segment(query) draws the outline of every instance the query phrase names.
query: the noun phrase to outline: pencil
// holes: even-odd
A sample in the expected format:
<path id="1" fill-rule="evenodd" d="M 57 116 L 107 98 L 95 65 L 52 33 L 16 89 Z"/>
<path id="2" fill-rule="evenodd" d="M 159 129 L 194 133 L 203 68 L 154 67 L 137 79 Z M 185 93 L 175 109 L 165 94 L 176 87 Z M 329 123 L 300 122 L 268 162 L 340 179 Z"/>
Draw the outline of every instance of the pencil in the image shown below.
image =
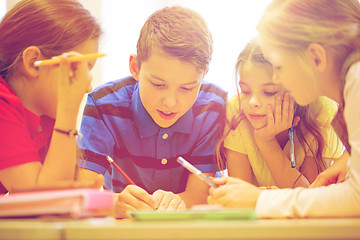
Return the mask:
<path id="1" fill-rule="evenodd" d="M 85 60 L 89 60 L 103 57 L 106 55 L 102 53 L 89 53 L 91 54 L 86 54 L 77 56 L 73 56 L 69 57 L 69 61 L 71 62 L 75 62 Z M 61 58 L 53 58 L 51 59 L 43 60 L 39 61 L 35 61 L 34 65 L 35 67 L 42 66 L 46 66 L 50 65 L 59 64 L 61 60 L 59 59 Z"/>
<path id="2" fill-rule="evenodd" d="M 290 128 L 288 133 L 289 135 L 290 149 L 290 153 L 291 167 L 294 168 L 295 168 L 295 162 L 294 147 L 293 131 L 293 126 L 290 127 L 292 128 Z"/>
<path id="3" fill-rule="evenodd" d="M 109 156 L 106 157 L 110 164 L 112 164 L 121 174 L 130 184 L 135 185 L 136 185 L 134 181 L 123 171 L 113 159 Z"/>

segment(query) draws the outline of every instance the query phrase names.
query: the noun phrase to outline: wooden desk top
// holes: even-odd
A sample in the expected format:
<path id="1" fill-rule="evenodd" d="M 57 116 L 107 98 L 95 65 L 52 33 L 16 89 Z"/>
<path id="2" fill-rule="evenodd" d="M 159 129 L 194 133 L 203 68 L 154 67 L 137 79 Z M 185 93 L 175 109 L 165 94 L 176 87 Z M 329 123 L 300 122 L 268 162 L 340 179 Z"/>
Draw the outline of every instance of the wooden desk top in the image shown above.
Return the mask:
<path id="1" fill-rule="evenodd" d="M 291 219 L 257 220 L 239 220 L 217 221 L 156 221 L 142 222 L 130 220 L 116 220 L 112 218 L 88 219 L 77 220 L 57 219 L 44 219 L 0 219 L 0 239 L 10 240 L 15 239 L 19 240 L 24 239 L 67 239 L 78 240 L 82 239 L 86 240 L 97 239 L 101 240 L 112 239 L 152 239 L 156 240 L 167 239 L 204 239 L 208 240 L 247 239 L 328 239 L 360 239 L 360 218 L 352 219 Z"/>

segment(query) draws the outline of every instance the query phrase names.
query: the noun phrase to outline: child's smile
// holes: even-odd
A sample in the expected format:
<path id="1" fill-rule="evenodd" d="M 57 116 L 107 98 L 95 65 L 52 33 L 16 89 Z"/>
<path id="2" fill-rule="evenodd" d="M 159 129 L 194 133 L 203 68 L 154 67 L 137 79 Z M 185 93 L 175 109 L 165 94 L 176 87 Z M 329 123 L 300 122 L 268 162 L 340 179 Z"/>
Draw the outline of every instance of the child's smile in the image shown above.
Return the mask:
<path id="1" fill-rule="evenodd" d="M 177 113 L 168 112 L 164 112 L 160 110 L 157 110 L 160 116 L 161 117 L 166 120 L 170 120 L 174 118 L 175 117 Z"/>
<path id="2" fill-rule="evenodd" d="M 256 121 L 257 120 L 261 120 L 265 117 L 267 116 L 263 114 L 249 114 L 249 116 L 252 120 Z"/>

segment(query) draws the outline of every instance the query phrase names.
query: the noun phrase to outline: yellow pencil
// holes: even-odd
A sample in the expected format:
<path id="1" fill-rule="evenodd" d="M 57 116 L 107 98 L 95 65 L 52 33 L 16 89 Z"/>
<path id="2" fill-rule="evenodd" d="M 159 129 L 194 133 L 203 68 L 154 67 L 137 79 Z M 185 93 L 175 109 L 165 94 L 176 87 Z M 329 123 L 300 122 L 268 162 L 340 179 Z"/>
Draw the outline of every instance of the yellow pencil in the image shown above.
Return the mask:
<path id="1" fill-rule="evenodd" d="M 69 61 L 71 62 L 75 62 L 85 60 L 89 60 L 103 57 L 106 55 L 102 53 L 89 53 L 91 54 L 86 54 L 82 55 L 69 57 Z M 52 59 L 37 61 L 33 65 L 37 67 L 40 66 L 52 65 L 60 63 L 60 59 L 58 58 L 54 58 Z"/>

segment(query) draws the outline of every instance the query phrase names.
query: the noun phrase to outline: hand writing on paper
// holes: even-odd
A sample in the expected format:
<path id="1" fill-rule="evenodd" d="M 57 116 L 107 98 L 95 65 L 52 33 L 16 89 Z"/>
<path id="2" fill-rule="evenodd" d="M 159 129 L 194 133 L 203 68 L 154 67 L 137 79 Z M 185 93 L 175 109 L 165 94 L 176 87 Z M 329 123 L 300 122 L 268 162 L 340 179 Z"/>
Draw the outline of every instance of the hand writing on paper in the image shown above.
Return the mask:
<path id="1" fill-rule="evenodd" d="M 300 119 L 297 115 L 293 123 L 294 111 L 294 99 L 290 96 L 289 92 L 285 92 L 283 99 L 280 95 L 276 96 L 275 101 L 275 109 L 273 114 L 271 106 L 267 106 L 267 125 L 262 128 L 254 130 L 254 138 L 259 140 L 266 141 L 270 141 L 274 139 L 277 134 L 289 128 L 292 126 L 296 126 Z"/>
<path id="2" fill-rule="evenodd" d="M 127 216 L 127 211 L 140 210 L 155 210 L 157 209 L 159 205 L 155 197 L 151 195 L 143 189 L 135 185 L 128 185 L 121 193 L 117 194 L 117 200 L 115 206 L 115 214 L 117 218 L 126 218 Z"/>
<path id="3" fill-rule="evenodd" d="M 240 179 L 231 177 L 227 178 L 221 177 L 223 178 L 214 178 L 214 183 L 220 186 L 216 188 L 210 188 L 209 192 L 210 194 L 208 198 L 208 204 L 217 204 L 222 206 L 226 208 L 255 208 L 257 200 L 262 190 L 251 184 L 247 182 Z"/>
<path id="4" fill-rule="evenodd" d="M 167 210 L 182 210 L 186 209 L 186 205 L 184 201 L 181 198 L 181 197 L 171 192 L 162 190 L 160 190 L 162 189 L 158 190 L 153 193 L 153 197 L 156 199 L 159 204 L 158 210 L 160 211 Z"/>

